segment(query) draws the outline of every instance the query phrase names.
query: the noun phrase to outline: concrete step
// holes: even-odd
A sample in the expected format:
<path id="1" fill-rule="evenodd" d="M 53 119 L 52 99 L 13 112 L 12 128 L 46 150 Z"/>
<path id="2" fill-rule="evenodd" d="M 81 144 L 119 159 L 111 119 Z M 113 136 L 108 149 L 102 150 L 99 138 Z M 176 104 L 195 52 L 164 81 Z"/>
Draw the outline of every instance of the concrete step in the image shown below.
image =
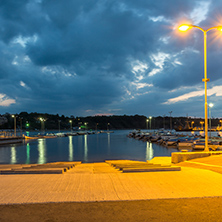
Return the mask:
<path id="1" fill-rule="evenodd" d="M 181 167 L 176 167 L 172 166 L 170 167 L 156 167 L 140 168 L 123 168 L 122 171 L 123 173 L 127 173 L 142 172 L 151 172 L 166 171 L 181 171 Z"/>
<path id="2" fill-rule="evenodd" d="M 156 163 L 150 162 L 134 161 L 124 160 L 120 160 L 114 161 L 116 160 L 112 160 L 110 161 L 106 161 L 107 163 L 123 172 L 145 172 L 170 171 L 180 171 L 181 169 L 180 167 L 176 166 L 171 166 L 171 164 L 165 161 L 162 163 L 161 161 L 160 163 L 154 162 Z"/>
<path id="3" fill-rule="evenodd" d="M 42 164 L 23 165 L 19 165 L 15 166 L 11 165 L 7 167 L 5 164 L 2 168 L 0 165 L 0 174 L 61 174 L 71 169 L 77 165 L 81 164 L 81 162 L 70 162 L 72 163 L 66 162 L 56 162 L 52 163 Z"/>
<path id="4" fill-rule="evenodd" d="M 3 175 L 20 174 L 62 174 L 67 171 L 65 170 L 67 169 L 60 169 L 57 168 L 53 169 L 24 169 L 8 170 L 2 170 L 1 173 Z"/>

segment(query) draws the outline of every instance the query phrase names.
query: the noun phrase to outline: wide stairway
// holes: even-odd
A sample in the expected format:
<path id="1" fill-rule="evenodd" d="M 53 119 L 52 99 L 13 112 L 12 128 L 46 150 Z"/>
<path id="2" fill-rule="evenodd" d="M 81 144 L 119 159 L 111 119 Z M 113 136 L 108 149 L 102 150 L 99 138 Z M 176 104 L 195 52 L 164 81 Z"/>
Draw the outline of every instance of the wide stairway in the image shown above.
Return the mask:
<path id="1" fill-rule="evenodd" d="M 170 164 L 163 164 L 147 162 L 136 161 L 124 160 L 110 160 L 112 161 L 105 161 L 113 167 L 119 170 L 124 173 L 143 172 L 150 172 L 167 171 L 180 171 L 182 167 L 178 166 L 173 166 Z"/>
<path id="2" fill-rule="evenodd" d="M 5 164 L 0 164 L 0 175 L 21 174 L 64 174 L 62 173 L 74 174 L 78 173 L 85 174 L 93 174 L 116 173 L 126 173 L 147 172 L 170 171 L 180 171 L 182 167 L 178 166 L 172 166 L 169 162 L 164 163 L 160 158 L 158 162 L 153 162 L 147 161 L 147 162 L 127 160 L 108 160 L 104 162 L 92 163 L 70 162 L 58 162 L 42 164 Z"/>

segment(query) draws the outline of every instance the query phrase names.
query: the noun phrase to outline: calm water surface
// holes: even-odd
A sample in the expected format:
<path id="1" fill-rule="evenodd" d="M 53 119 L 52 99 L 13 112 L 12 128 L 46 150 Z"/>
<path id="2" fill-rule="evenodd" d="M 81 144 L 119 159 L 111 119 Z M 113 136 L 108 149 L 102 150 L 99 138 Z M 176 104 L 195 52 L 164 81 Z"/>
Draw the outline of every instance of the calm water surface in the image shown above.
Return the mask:
<path id="1" fill-rule="evenodd" d="M 81 161 L 86 163 L 91 162 L 95 162 L 113 159 L 126 159 L 146 161 L 151 159 L 156 156 L 170 156 L 171 152 L 175 152 L 178 150 L 167 148 L 153 143 L 139 141 L 128 137 L 130 130 L 120 130 L 113 133 L 106 133 L 90 135 L 73 136 L 48 139 L 31 140 L 25 143 L 21 144 L 0 147 L 0 164 L 26 164 L 35 163 L 42 164 L 47 162 L 64 161 Z"/>

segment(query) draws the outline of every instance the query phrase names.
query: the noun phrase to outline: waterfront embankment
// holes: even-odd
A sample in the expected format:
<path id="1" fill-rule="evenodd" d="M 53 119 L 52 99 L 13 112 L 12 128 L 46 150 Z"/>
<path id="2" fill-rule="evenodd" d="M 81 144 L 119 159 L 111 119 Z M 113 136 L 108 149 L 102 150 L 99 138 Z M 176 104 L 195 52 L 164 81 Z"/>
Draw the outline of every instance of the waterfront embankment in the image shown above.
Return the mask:
<path id="1" fill-rule="evenodd" d="M 175 165 L 180 166 L 182 171 L 133 173 L 123 173 L 115 169 L 108 164 L 103 162 L 99 163 L 79 164 L 64 174 L 50 175 L 45 174 L 39 175 L 0 175 L 0 187 L 1 191 L 0 196 L 0 217 L 1 221 L 38 221 L 40 217 L 46 221 L 59 221 L 63 217 L 63 221 L 88 221 L 103 220 L 110 221 L 115 217 L 120 221 L 128 220 L 133 221 L 191 221 L 202 217 L 200 221 L 210 221 L 215 221 L 214 217 L 218 215 L 217 213 L 222 200 L 222 155 L 216 155 L 208 157 L 196 159 Z M 156 157 L 150 162 L 166 164 L 171 162 L 171 157 Z M 98 209 L 98 214 L 94 212 Z"/>

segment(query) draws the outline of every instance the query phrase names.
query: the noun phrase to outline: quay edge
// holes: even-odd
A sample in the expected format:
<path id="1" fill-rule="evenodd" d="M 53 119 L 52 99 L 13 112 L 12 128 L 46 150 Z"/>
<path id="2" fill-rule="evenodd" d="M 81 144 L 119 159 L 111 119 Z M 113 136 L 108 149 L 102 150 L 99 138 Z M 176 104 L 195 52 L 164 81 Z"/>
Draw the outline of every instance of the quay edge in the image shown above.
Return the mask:
<path id="1" fill-rule="evenodd" d="M 222 151 L 211 151 L 209 152 L 173 152 L 171 155 L 171 162 L 175 164 L 180 162 L 184 162 L 184 161 L 198 158 L 207 157 L 213 155 L 222 155 Z"/>

